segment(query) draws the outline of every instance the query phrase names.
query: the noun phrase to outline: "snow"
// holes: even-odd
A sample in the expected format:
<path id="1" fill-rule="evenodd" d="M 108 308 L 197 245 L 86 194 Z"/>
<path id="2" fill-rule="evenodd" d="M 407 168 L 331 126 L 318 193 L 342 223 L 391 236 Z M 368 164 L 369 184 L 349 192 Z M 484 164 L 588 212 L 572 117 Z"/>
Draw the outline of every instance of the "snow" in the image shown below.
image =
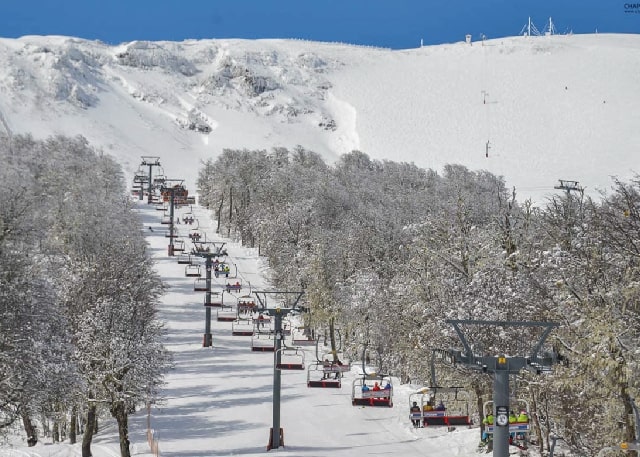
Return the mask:
<path id="1" fill-rule="evenodd" d="M 639 35 L 599 34 L 507 38 L 470 43 L 464 42 L 405 50 L 393 50 L 294 40 L 209 40 L 177 42 L 133 42 L 115 46 L 73 38 L 30 36 L 17 39 L 0 39 L 0 112 L 13 133 L 30 132 L 40 138 L 54 133 L 81 134 L 120 160 L 129 175 L 137 169 L 140 155 L 161 155 L 167 174 L 184 177 L 189 188 L 194 188 L 198 162 L 215 157 L 225 148 L 270 149 L 279 145 L 291 149 L 298 145 L 318 152 L 331 162 L 356 148 L 375 159 L 405 161 L 439 171 L 448 163 L 460 163 L 473 170 L 484 169 L 505 177 L 509 187 L 515 186 L 520 200 L 531 198 L 540 205 L 554 192 L 559 179 L 577 180 L 591 196 L 610 187 L 612 175 L 626 180 L 639 170 L 634 159 L 640 137 L 637 127 L 640 94 L 635 85 L 640 70 Z M 193 119 L 210 127 L 208 134 L 186 128 Z M 263 86 L 250 86 L 258 79 Z"/>

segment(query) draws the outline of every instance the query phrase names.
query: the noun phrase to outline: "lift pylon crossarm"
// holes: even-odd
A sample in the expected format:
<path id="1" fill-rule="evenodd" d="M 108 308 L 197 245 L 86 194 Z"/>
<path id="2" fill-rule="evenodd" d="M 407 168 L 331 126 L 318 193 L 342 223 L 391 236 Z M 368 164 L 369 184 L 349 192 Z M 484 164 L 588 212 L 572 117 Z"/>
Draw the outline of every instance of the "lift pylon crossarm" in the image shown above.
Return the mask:
<path id="1" fill-rule="evenodd" d="M 159 156 L 141 156 L 142 161 L 141 165 L 145 166 L 148 165 L 160 166 Z"/>
<path id="2" fill-rule="evenodd" d="M 493 396 L 495 423 L 493 445 L 493 457 L 508 457 L 510 441 L 509 420 L 509 405 L 510 401 L 509 388 L 509 376 L 517 373 L 526 368 L 540 373 L 544 367 L 545 358 L 538 355 L 551 330 L 559 325 L 557 323 L 547 322 L 469 320 L 447 320 L 446 322 L 452 324 L 465 350 L 458 355 L 459 362 L 464 364 L 467 368 L 478 369 L 493 375 Z M 494 328 L 515 327 L 542 327 L 544 330 L 533 346 L 529 356 L 521 355 L 514 356 L 499 355 L 493 356 L 475 355 L 461 328 L 461 325 L 489 326 Z M 496 337 L 500 330 L 495 330 Z"/>
<path id="3" fill-rule="evenodd" d="M 294 297 L 285 309 L 292 311 L 294 310 L 298 311 L 297 305 L 300 299 L 304 293 L 303 291 L 277 291 L 255 291 L 253 292 L 257 299 L 259 304 L 258 310 L 261 311 L 267 310 L 267 295 L 273 295 L 281 297 L 286 297 L 292 294 Z"/>

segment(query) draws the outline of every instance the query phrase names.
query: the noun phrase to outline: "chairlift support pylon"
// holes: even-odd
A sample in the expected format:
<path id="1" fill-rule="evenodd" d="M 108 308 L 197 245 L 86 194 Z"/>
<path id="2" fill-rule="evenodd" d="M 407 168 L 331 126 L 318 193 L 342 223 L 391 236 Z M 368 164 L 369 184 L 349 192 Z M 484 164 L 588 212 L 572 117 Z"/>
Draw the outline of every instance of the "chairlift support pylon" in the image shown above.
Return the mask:
<path id="1" fill-rule="evenodd" d="M 147 197 L 148 195 L 147 203 L 150 204 L 152 203 L 153 195 L 152 197 L 154 184 L 153 181 L 153 167 L 161 168 L 159 157 L 155 156 L 141 156 L 141 160 L 140 167 L 148 166 L 147 181 L 146 179 L 147 189 Z"/>
<path id="2" fill-rule="evenodd" d="M 507 457 L 509 452 L 508 410 L 509 406 L 509 375 L 518 373 L 524 369 L 540 374 L 559 360 L 555 352 L 543 352 L 542 348 L 550 333 L 559 324 L 551 322 L 519 321 L 463 320 L 453 320 L 449 319 L 445 321 L 452 325 L 463 346 L 463 351 L 449 350 L 450 354 L 456 364 L 463 364 L 468 368 L 493 374 L 494 379 L 493 388 L 493 400 L 495 404 L 494 421 L 499 426 L 494 429 L 493 455 L 497 457 Z M 473 349 L 462 329 L 462 325 L 522 328 L 543 328 L 537 340 L 531 340 L 531 351 L 527 354 L 511 356 L 502 355 L 492 356 L 475 354 Z"/>
<path id="3" fill-rule="evenodd" d="M 266 312 L 274 318 L 274 353 L 275 366 L 280 362 L 280 353 L 276 351 L 282 347 L 284 336 L 282 333 L 282 319 L 292 312 L 299 311 L 298 303 L 304 292 L 300 291 L 255 291 L 254 293 L 260 305 L 259 312 Z M 281 371 L 274 368 L 273 397 L 273 425 L 270 429 L 267 450 L 280 447 L 283 443 L 283 430 L 280 426 L 280 409 L 281 387 Z M 267 301 L 269 295 L 274 296 L 281 301 L 275 307 L 269 309 Z"/>

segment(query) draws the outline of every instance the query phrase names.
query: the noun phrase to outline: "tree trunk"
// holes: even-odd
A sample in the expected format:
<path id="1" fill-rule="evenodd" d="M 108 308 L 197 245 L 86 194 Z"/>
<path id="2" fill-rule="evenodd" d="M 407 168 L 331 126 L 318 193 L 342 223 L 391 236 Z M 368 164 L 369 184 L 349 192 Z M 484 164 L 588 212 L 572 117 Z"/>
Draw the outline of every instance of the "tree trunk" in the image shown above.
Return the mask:
<path id="1" fill-rule="evenodd" d="M 77 439 L 76 431 L 77 427 L 77 408 L 74 406 L 71 411 L 70 422 L 69 436 L 70 440 L 70 444 L 75 444 Z"/>
<path id="2" fill-rule="evenodd" d="M 224 193 L 223 191 L 220 201 L 220 203 L 217 214 L 217 223 L 216 232 L 214 233 L 218 234 L 220 233 L 221 223 L 222 213 L 224 201 Z"/>
<path id="3" fill-rule="evenodd" d="M 93 403 L 88 406 L 86 426 L 84 431 L 82 443 L 82 457 L 92 457 L 91 448 L 92 439 L 96 428 L 96 407 Z"/>
<path id="4" fill-rule="evenodd" d="M 337 348 L 335 334 L 335 319 L 336 318 L 332 317 L 329 320 L 329 329 L 330 345 L 334 363 L 338 362 Z"/>
<path id="5" fill-rule="evenodd" d="M 112 416 L 116 419 L 118 426 L 120 446 L 121 457 L 130 457 L 130 442 L 128 436 L 128 417 L 126 408 L 124 402 L 118 402 L 111 410 Z"/>
<path id="6" fill-rule="evenodd" d="M 53 443 L 57 443 L 60 442 L 60 437 L 59 424 L 58 420 L 54 420 L 52 431 L 52 439 Z"/>
<path id="7" fill-rule="evenodd" d="M 539 411 L 536 393 L 532 391 L 531 396 L 531 404 L 529 413 L 530 421 L 532 423 L 532 427 L 535 432 L 535 438 L 537 442 L 539 451 L 541 455 L 543 455 L 545 442 L 546 440 L 548 442 L 548 432 L 546 439 L 543 438 L 541 424 L 540 424 L 538 411 Z"/>
<path id="8" fill-rule="evenodd" d="M 30 418 L 27 413 L 23 412 L 21 415 L 25 432 L 27 436 L 27 443 L 30 448 L 36 445 L 38 440 L 37 431 L 36 427 L 33 424 Z"/>
<path id="9" fill-rule="evenodd" d="M 230 234 L 231 225 L 233 217 L 233 191 L 232 193 L 233 188 L 229 188 L 229 217 L 227 233 L 227 238 L 228 236 L 229 238 Z"/>

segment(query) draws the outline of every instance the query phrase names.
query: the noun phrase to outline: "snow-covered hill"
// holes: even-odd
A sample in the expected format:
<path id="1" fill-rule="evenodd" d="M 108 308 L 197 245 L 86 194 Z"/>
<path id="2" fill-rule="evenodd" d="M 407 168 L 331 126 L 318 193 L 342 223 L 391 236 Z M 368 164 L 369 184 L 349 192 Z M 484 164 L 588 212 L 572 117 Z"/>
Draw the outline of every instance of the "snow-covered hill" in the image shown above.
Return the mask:
<path id="1" fill-rule="evenodd" d="M 120 160 L 129 174 L 136 170 L 142 155 L 160 155 L 167 177 L 184 179 L 193 188 L 200 160 L 214 157 L 225 148 L 270 149 L 275 146 L 294 147 L 298 144 L 322 154 L 329 162 L 356 148 L 374 158 L 413 162 L 422 167 L 440 170 L 445 163 L 459 163 L 505 176 L 508 185 L 517 187 L 519 199 L 531 197 L 541 203 L 560 179 L 578 180 L 590 192 L 608 187 L 611 175 L 626 179 L 639 170 L 634 154 L 640 145 L 637 77 L 640 73 L 640 36 L 599 34 L 497 39 L 468 44 L 463 42 L 402 51 L 292 40 L 213 40 L 174 42 L 132 42 L 115 46 L 68 37 L 30 36 L 17 39 L 0 39 L 0 125 L 15 134 L 29 132 L 38 138 L 57 133 L 83 136 Z"/>

